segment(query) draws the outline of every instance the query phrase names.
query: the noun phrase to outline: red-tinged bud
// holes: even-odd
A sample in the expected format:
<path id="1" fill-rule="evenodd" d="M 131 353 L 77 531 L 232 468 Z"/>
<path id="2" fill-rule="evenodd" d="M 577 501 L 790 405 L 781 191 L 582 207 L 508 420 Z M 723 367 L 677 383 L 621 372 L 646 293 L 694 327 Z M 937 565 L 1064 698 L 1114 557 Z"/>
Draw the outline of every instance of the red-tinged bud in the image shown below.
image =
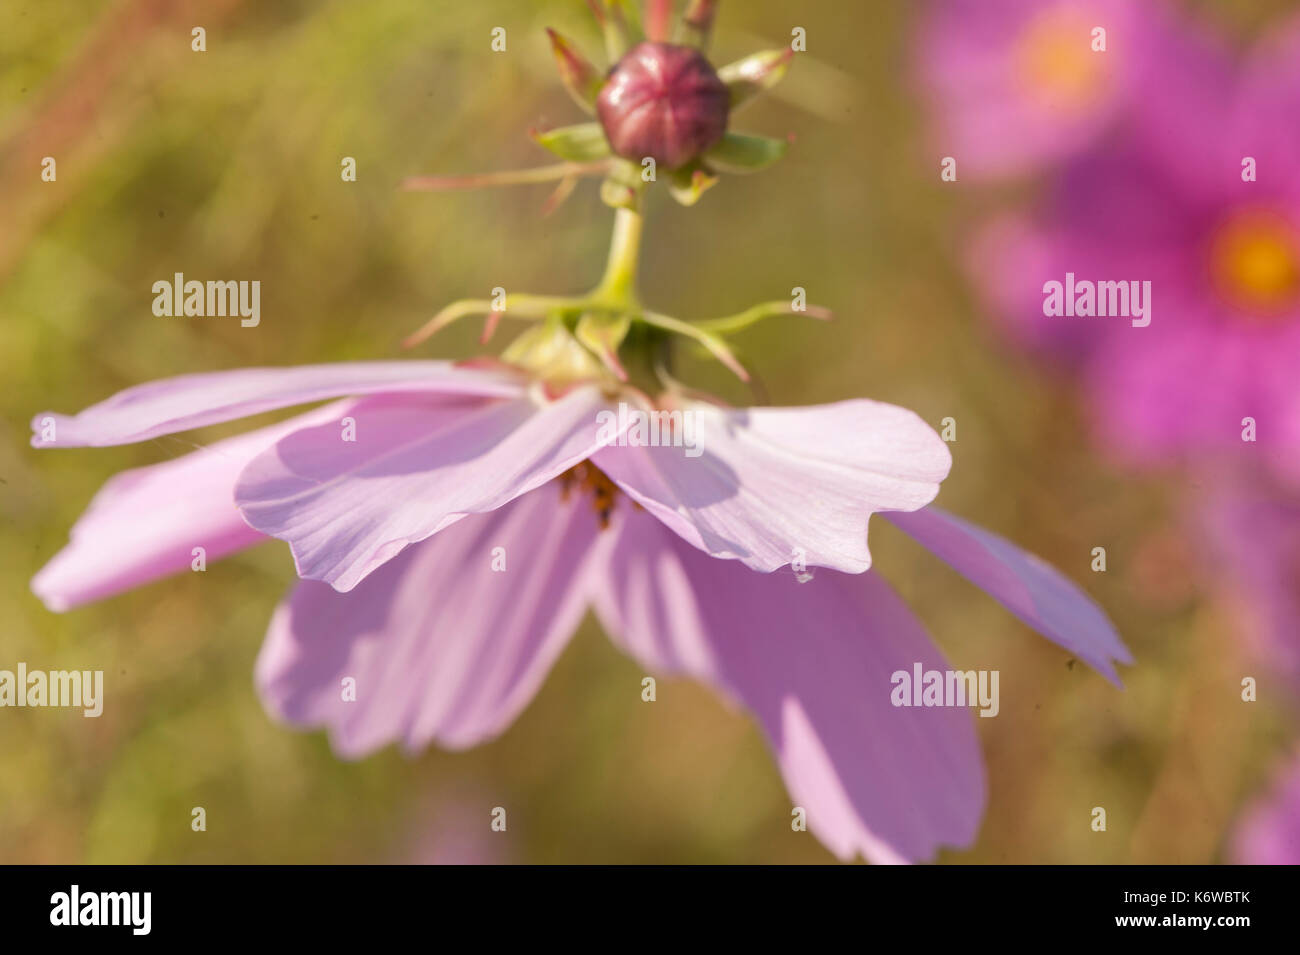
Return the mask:
<path id="1" fill-rule="evenodd" d="M 689 33 L 693 34 L 699 44 L 707 43 L 717 12 L 718 0 L 690 0 L 683 16 L 682 22 Z"/>
<path id="2" fill-rule="evenodd" d="M 695 48 L 670 44 L 643 42 L 629 51 L 614 68 L 597 100 L 597 113 L 614 153 L 637 162 L 649 156 L 666 169 L 677 169 L 718 143 L 726 132 L 730 107 L 730 92 L 706 58 Z"/>
<path id="3" fill-rule="evenodd" d="M 548 28 L 547 32 L 551 40 L 552 48 L 562 80 L 567 90 L 576 102 L 589 113 L 593 112 L 597 96 L 604 82 L 604 78 L 599 72 L 569 41 L 552 29 Z"/>

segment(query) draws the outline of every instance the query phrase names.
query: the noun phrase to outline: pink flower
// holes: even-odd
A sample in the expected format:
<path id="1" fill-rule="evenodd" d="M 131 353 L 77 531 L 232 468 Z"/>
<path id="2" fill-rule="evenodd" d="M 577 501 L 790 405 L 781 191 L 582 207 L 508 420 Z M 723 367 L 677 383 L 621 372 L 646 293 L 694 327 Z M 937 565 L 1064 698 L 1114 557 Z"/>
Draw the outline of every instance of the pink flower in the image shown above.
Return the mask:
<path id="1" fill-rule="evenodd" d="M 698 417 L 699 458 L 676 447 L 619 446 L 598 437 L 597 414 L 610 406 L 611 381 L 575 381 L 550 389 L 515 370 L 414 361 L 243 370 L 186 376 L 132 388 L 75 416 L 37 415 L 33 443 L 40 447 L 102 446 L 138 441 L 307 402 L 339 399 L 321 409 L 110 480 L 72 531 L 72 542 L 37 575 L 32 587 L 52 609 L 63 610 L 190 567 L 195 546 L 219 557 L 271 535 L 289 542 L 302 581 L 275 613 L 255 674 L 267 708 L 294 725 L 326 727 L 338 752 L 355 758 L 384 745 L 470 747 L 503 731 L 527 704 L 588 607 L 593 607 L 614 640 L 652 672 L 703 679 L 753 712 L 772 744 L 793 800 L 807 811 L 809 827 L 836 855 L 894 862 L 928 858 L 942 845 L 966 845 L 973 839 L 985 799 L 983 773 L 969 714 L 953 708 L 895 707 L 890 702 L 892 672 L 948 668 L 917 620 L 869 564 L 867 518 L 879 511 L 1050 639 L 1115 680 L 1112 660 L 1131 659 L 1101 611 L 1058 573 L 999 538 L 927 506 L 951 465 L 946 445 L 911 411 L 862 399 L 815 407 L 733 410 L 681 398 Z M 826 568 L 802 584 L 790 565 Z M 355 680 L 355 701 L 339 692 L 348 677 Z"/>
<path id="2" fill-rule="evenodd" d="M 1000 318 L 1024 341 L 1049 350 L 1076 368 L 1086 382 L 1099 435 L 1134 462 L 1262 459 L 1280 478 L 1300 480 L 1300 201 L 1300 139 L 1294 119 L 1300 112 L 1300 22 L 1276 34 L 1244 67 L 1235 69 L 1205 41 L 1188 34 L 1166 40 L 1152 53 L 1161 67 L 1134 107 L 1138 114 L 1124 135 L 1079 157 L 1064 169 L 1047 202 L 1032 216 L 1007 218 L 987 230 L 970 267 Z M 1046 314 L 1047 282 L 1066 283 L 1068 275 L 1085 282 L 1150 283 L 1146 316 L 1074 317 Z"/>
<path id="3" fill-rule="evenodd" d="M 1238 864 L 1261 865 L 1300 865 L 1300 759 L 1295 759 L 1279 776 L 1271 793 L 1250 808 L 1234 836 L 1231 851 L 1232 861 Z"/>
<path id="4" fill-rule="evenodd" d="M 928 91 L 937 125 L 931 140 L 938 155 L 958 159 L 958 177 L 983 178 L 1021 174 L 1063 159 L 1096 140 L 1122 116 L 1134 97 L 1143 95 L 1153 71 L 1151 47 L 1157 26 L 1167 15 L 1162 0 L 934 0 L 921 22 L 917 57 L 921 84 Z"/>

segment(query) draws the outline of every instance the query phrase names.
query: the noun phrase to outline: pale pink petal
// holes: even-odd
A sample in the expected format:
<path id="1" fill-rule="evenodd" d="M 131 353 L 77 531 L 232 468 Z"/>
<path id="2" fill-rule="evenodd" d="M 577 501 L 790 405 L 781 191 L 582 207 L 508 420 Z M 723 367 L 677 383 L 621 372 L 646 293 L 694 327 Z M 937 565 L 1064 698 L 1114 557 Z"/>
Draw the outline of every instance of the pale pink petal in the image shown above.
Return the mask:
<path id="1" fill-rule="evenodd" d="M 794 561 L 859 574 L 871 565 L 865 532 L 870 514 L 883 510 L 914 510 L 932 501 L 952 462 L 947 446 L 927 424 L 911 411 L 879 402 L 854 400 L 802 408 L 723 409 L 706 403 L 692 403 L 699 456 L 688 456 L 684 447 L 608 447 L 594 456 L 594 463 L 640 504 L 689 542 L 716 557 L 737 559 L 752 569 L 769 572 Z"/>
<path id="2" fill-rule="evenodd" d="M 42 568 L 32 580 L 31 587 L 51 611 L 63 611 L 97 599 L 101 599 L 192 567 L 195 547 L 203 547 L 206 562 L 215 560 L 266 538 L 246 524 L 233 500 L 236 478 L 251 459 L 291 432 L 342 416 L 350 404 L 344 400 L 283 422 L 211 444 L 177 459 L 120 473 L 102 487 L 70 532 L 71 541 Z"/>
<path id="3" fill-rule="evenodd" d="M 1120 682 L 1111 661 L 1131 664 L 1134 660 L 1101 608 L 1078 587 L 1050 565 L 1004 539 L 932 506 L 912 513 L 889 513 L 882 515 L 1007 608 L 1025 624 L 1094 667 L 1117 686 Z"/>
<path id="4" fill-rule="evenodd" d="M 356 441 L 342 441 L 339 427 L 328 426 L 296 432 L 254 460 L 240 478 L 235 496 L 247 521 L 260 531 L 289 542 L 301 578 L 324 581 L 345 592 L 408 545 L 427 538 L 466 515 L 490 511 L 560 475 L 598 448 L 597 413 L 606 403 L 598 388 L 583 386 L 552 402 L 534 393 L 512 400 L 385 395 L 360 400 L 354 409 Z"/>
<path id="5" fill-rule="evenodd" d="M 255 368 L 185 375 L 132 387 L 73 416 L 44 412 L 32 419 L 33 447 L 104 446 L 129 443 L 282 408 L 342 396 L 392 392 L 426 392 L 507 397 L 517 395 L 524 389 L 520 379 L 504 371 L 475 369 L 438 361 L 394 361 L 386 362 L 351 362 L 281 368 Z"/>
<path id="6" fill-rule="evenodd" d="M 430 540 L 411 547 L 345 595 L 316 582 L 300 582 L 274 616 L 256 667 L 256 682 L 266 707 L 281 719 L 298 726 L 327 728 L 337 752 L 356 758 L 397 740 L 412 752 L 433 741 L 450 748 L 470 747 L 503 731 L 531 699 L 586 610 L 592 542 L 599 532 L 592 507 L 577 498 L 563 504 L 553 483 L 488 514 L 471 516 Z M 355 700 L 345 699 L 344 680 L 354 680 Z"/>
<path id="7" fill-rule="evenodd" d="M 879 863 L 930 859 L 941 845 L 966 846 L 974 839 L 985 800 L 984 777 L 971 714 L 960 708 L 893 707 L 891 674 L 920 662 L 925 669 L 947 669 L 946 661 L 896 594 L 874 573 L 851 576 L 823 570 L 803 584 L 790 572 L 761 575 L 736 562 L 713 560 L 642 514 L 615 515 L 619 534 L 608 562 L 607 583 L 596 595 L 597 612 L 615 641 L 654 673 L 684 674 L 714 685 L 754 713 L 774 748 L 793 804 L 805 808 L 809 828 L 836 856 L 847 860 L 860 853 Z"/>

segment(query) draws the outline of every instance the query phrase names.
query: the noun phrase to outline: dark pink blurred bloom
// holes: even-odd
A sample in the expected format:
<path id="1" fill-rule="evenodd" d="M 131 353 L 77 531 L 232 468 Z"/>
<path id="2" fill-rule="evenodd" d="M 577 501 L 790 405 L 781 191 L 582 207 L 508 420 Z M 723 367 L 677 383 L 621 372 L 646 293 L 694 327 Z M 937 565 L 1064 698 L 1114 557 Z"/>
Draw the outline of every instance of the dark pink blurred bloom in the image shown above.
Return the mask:
<path id="1" fill-rule="evenodd" d="M 772 745 L 793 799 L 807 810 L 810 829 L 837 855 L 892 863 L 930 858 L 941 845 L 967 845 L 975 835 L 985 799 L 983 770 L 970 714 L 958 708 L 894 707 L 890 701 L 894 671 L 948 668 L 918 620 L 869 564 L 867 519 L 878 511 L 1045 636 L 1115 680 L 1112 660 L 1132 659 L 1105 617 L 1080 590 L 1051 568 L 996 536 L 927 505 L 951 464 L 946 446 L 923 421 L 904 409 L 862 399 L 809 408 L 726 409 L 694 402 L 701 458 L 685 457 L 681 448 L 602 445 L 596 415 L 610 399 L 590 383 L 554 395 L 521 374 L 431 362 L 376 362 L 191 375 L 133 388 L 74 416 L 37 415 L 36 446 L 100 446 L 133 442 L 317 400 L 343 401 L 172 461 L 119 475 L 104 488 L 72 531 L 72 541 L 34 578 L 33 587 L 52 609 L 64 609 L 188 568 L 195 545 L 225 554 L 269 536 L 289 541 L 301 581 L 276 612 L 256 668 L 257 685 L 268 709 L 294 725 L 326 727 L 339 754 L 355 758 L 396 741 L 413 751 L 434 742 L 453 749 L 472 746 L 502 733 L 529 702 L 589 607 L 594 609 L 613 640 L 652 672 L 700 678 L 753 711 Z M 561 477 L 580 464 L 597 506 Z M 797 556 L 822 570 L 803 584 L 789 566 Z M 357 440 L 342 442 L 340 424 L 350 418 Z M 340 691 L 348 677 L 355 679 L 355 700 Z"/>
<path id="2" fill-rule="evenodd" d="M 919 37 L 918 64 L 922 86 L 929 92 L 937 128 L 931 138 L 938 155 L 957 158 L 959 178 L 984 178 L 1020 174 L 1066 157 L 1099 138 L 1145 87 L 1155 27 L 1167 16 L 1163 0 L 933 0 L 924 15 Z M 1105 29 L 1105 52 L 1094 50 L 1094 29 Z"/>
<path id="3" fill-rule="evenodd" d="M 971 259 L 971 268 L 998 316 L 1023 342 L 1046 349 L 1084 376 L 1100 437 L 1134 462 L 1259 457 L 1279 476 L 1300 481 L 1300 156 L 1300 29 L 1299 25 L 1275 34 L 1244 66 L 1234 67 L 1209 41 L 1189 33 L 1168 34 L 1145 55 L 1157 59 L 1123 134 L 1078 157 L 1063 169 L 1048 200 L 1033 215 L 1005 219 L 989 227 Z M 1139 328 L 1123 317 L 1063 317 L 1044 314 L 1045 282 L 1064 282 L 1069 272 L 1079 280 L 1151 282 L 1150 325 Z M 1247 417 L 1255 421 L 1256 443 L 1242 441 Z M 1257 170 L 1257 181 L 1242 181 L 1246 167 Z"/>
<path id="4" fill-rule="evenodd" d="M 1300 865 L 1300 756 L 1286 768 L 1269 794 L 1248 809 L 1234 837 L 1230 851 L 1232 861 L 1238 864 L 1265 865 Z"/>

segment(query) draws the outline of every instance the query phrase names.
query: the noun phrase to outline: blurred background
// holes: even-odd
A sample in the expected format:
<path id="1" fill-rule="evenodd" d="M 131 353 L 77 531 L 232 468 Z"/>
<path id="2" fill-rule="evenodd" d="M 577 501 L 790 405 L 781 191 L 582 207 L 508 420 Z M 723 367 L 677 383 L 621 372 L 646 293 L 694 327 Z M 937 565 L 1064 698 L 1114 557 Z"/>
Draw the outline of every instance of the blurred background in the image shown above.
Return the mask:
<path id="1" fill-rule="evenodd" d="M 404 757 L 392 748 L 356 764 L 336 760 L 323 737 L 273 725 L 253 694 L 251 668 L 272 609 L 294 579 L 287 547 L 277 543 L 63 616 L 48 612 L 27 588 L 100 485 L 118 470 L 167 459 L 247 424 L 120 448 L 34 453 L 28 421 L 38 410 L 76 411 L 132 384 L 191 371 L 398 356 L 397 342 L 452 298 L 483 297 L 495 286 L 557 294 L 585 289 L 600 275 L 611 218 L 589 181 L 551 217 L 541 216 L 547 186 L 461 194 L 399 193 L 403 177 L 516 168 L 548 162 L 526 130 L 582 120 L 556 79 L 544 28 L 552 25 L 597 55 L 600 39 L 582 0 L 121 1 L 7 0 L 0 10 L 0 532 L 0 668 L 104 669 L 107 703 L 99 720 L 56 709 L 0 710 L 0 862 L 831 862 L 812 834 L 791 832 L 789 799 L 758 729 L 703 686 L 661 681 L 658 703 L 640 702 L 640 669 L 613 649 L 590 617 L 530 707 L 501 739 L 472 751 Z M 959 266 L 965 233 L 1009 194 L 940 183 L 910 65 L 913 2 L 723 3 L 712 56 L 719 64 L 807 29 L 808 47 L 781 88 L 745 114 L 744 129 L 798 139 L 786 160 L 755 178 L 727 178 L 691 210 L 651 196 L 642 291 L 655 309 L 688 318 L 728 314 L 799 287 L 838 315 L 834 324 L 773 320 L 741 338 L 742 357 L 761 381 L 754 394 L 708 363 L 686 364 L 678 377 L 737 402 L 799 404 L 865 396 L 913 408 L 934 425 L 955 417 L 954 468 L 938 502 L 1050 560 L 1106 608 L 1137 658 L 1119 692 L 883 523 L 873 522 L 875 565 L 916 609 L 955 667 L 1001 670 L 1000 718 L 978 721 L 991 795 L 979 842 L 941 862 L 1220 862 L 1231 824 L 1288 748 L 1288 721 L 1275 702 L 1241 705 L 1240 678 L 1258 671 L 1241 641 L 1231 601 L 1208 584 L 1177 514 L 1186 483 L 1178 473 L 1132 475 L 1097 453 L 1070 385 L 1007 344 L 986 319 Z M 261 280 L 261 323 L 154 317 L 152 283 L 173 276 Z M 1236 42 L 1246 43 L 1293 3 L 1190 4 Z M 453 328 L 420 349 L 422 358 L 474 355 L 479 328 Z M 488 833 L 489 810 L 510 806 L 509 832 Z M 57 156 L 57 182 L 41 182 L 40 160 Z M 1094 546 L 1107 547 L 1108 572 L 1089 570 Z M 1108 832 L 1091 832 L 1089 812 L 1108 810 Z M 341 182 L 340 161 L 355 156 L 358 181 Z M 492 28 L 507 29 L 507 52 L 491 52 Z M 190 830 L 194 806 L 206 808 L 207 832 Z M 206 53 L 190 50 L 195 26 L 206 28 Z"/>

